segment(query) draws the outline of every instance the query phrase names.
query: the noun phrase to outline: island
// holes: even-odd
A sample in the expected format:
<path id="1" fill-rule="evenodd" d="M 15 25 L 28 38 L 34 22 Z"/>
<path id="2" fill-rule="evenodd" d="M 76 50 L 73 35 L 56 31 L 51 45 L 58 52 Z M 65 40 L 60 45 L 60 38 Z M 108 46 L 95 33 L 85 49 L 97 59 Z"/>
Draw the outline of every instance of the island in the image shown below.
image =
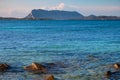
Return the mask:
<path id="1" fill-rule="evenodd" d="M 70 11 L 56 10 L 49 10 L 37 9 L 33 9 L 28 15 L 22 18 L 7 17 L 0 17 L 0 20 L 12 20 L 10 19 L 15 20 L 120 20 L 120 17 L 118 16 L 107 16 L 103 15 L 99 16 L 93 15 L 85 16 L 80 13 L 76 11 Z"/>

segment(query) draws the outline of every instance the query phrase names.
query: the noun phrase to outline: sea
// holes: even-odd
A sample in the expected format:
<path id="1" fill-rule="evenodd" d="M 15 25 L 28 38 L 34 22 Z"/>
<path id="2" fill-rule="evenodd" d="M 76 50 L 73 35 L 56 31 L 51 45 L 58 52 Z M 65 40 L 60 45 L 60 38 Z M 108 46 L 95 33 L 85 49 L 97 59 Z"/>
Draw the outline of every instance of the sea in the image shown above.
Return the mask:
<path id="1" fill-rule="evenodd" d="M 42 80 L 42 76 L 47 74 L 33 74 L 29 72 L 22 70 L 23 66 L 29 65 L 33 62 L 44 63 L 49 63 L 64 64 L 66 68 L 60 68 L 52 72 L 52 70 L 50 74 L 53 74 L 56 79 L 57 80 L 108 80 L 104 77 L 104 73 L 109 70 L 114 71 L 114 70 L 111 65 L 112 64 L 120 62 L 120 21 L 118 20 L 66 20 L 0 20 L 0 63 L 6 63 L 10 65 L 11 65 L 12 69 L 4 73 L 0 73 L 0 80 Z"/>

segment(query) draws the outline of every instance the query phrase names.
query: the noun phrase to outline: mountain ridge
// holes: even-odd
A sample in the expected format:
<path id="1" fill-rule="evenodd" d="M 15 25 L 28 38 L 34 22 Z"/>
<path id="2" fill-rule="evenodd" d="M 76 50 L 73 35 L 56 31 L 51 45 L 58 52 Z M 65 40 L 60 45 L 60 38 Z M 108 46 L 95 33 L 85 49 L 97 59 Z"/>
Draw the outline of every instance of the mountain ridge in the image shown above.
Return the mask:
<path id="1" fill-rule="evenodd" d="M 12 20 L 10 19 L 15 20 L 120 20 L 120 17 L 116 16 L 106 16 L 104 15 L 100 16 L 92 15 L 94 14 L 87 16 L 85 16 L 80 13 L 76 11 L 71 11 L 57 10 L 48 10 L 38 9 L 34 9 L 30 12 L 32 13 L 30 13 L 26 16 L 22 18 L 7 17 L 0 17 L 0 20 Z"/>
<path id="2" fill-rule="evenodd" d="M 76 19 L 82 19 L 85 17 L 83 15 L 75 11 L 70 11 L 56 10 L 49 10 L 37 9 L 33 9 L 30 14 L 27 14 L 29 15 L 24 18 L 30 18 L 37 19 L 41 18 L 42 19 L 48 19 L 59 20 L 63 20 Z"/>

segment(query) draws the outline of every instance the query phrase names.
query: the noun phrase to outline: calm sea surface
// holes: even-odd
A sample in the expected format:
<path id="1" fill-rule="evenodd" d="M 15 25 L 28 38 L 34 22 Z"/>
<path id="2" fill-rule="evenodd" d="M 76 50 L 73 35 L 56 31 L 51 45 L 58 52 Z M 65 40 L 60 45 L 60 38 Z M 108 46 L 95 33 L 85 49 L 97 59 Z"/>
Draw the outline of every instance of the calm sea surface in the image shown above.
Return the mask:
<path id="1" fill-rule="evenodd" d="M 87 77 L 87 78 L 85 77 L 84 80 L 88 80 L 87 79 L 89 75 L 101 74 L 107 70 L 108 69 L 104 66 L 113 63 L 120 62 L 120 21 L 68 21 L 58 21 L 54 20 L 49 21 L 31 20 L 0 20 L 0 62 L 5 62 L 14 66 L 21 67 L 32 63 L 33 62 L 61 62 L 66 64 L 70 66 L 66 69 L 62 69 L 66 72 L 65 73 L 55 74 L 58 79 L 63 80 L 79 80 L 84 78 L 80 76 L 88 76 Z M 4 80 L 34 80 L 36 75 L 32 75 L 32 76 L 28 75 L 28 73 L 24 72 L 24 75 L 23 73 L 19 73 L 15 74 L 11 72 L 7 72 L 7 73 L 0 75 L 0 78 Z M 95 76 L 103 79 L 102 75 L 100 76 Z M 28 77 L 24 78 L 25 73 Z M 11 77 L 15 76 L 14 79 Z M 4 76 L 7 75 L 7 77 Z"/>

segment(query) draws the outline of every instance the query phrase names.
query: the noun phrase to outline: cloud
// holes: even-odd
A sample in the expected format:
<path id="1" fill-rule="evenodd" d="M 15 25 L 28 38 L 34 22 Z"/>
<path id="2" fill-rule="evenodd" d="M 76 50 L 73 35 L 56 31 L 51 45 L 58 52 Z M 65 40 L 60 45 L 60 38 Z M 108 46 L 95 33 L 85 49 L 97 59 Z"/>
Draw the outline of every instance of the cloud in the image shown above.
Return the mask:
<path id="1" fill-rule="evenodd" d="M 46 9 L 46 7 L 40 7 L 40 9 Z"/>
<path id="2" fill-rule="evenodd" d="M 51 7 L 48 8 L 51 10 L 60 10 L 64 9 L 65 5 L 64 3 L 60 3 L 59 5 Z"/>
<path id="3" fill-rule="evenodd" d="M 42 5 L 37 6 L 33 6 L 27 7 L 28 6 L 13 7 L 14 6 L 8 7 L 2 7 L 5 5 L 0 5 L 0 16 L 11 17 L 24 17 L 30 13 L 32 9 L 39 9 L 54 10 L 61 10 L 65 9 L 63 10 L 73 11 L 77 11 L 86 16 L 91 14 L 100 15 L 116 15 L 120 16 L 120 6 L 111 6 L 107 5 L 101 6 L 100 5 L 96 6 L 92 5 L 94 6 L 86 5 L 88 6 L 82 5 L 68 5 L 64 3 L 59 3 L 58 5 L 52 6 L 47 5 L 45 6 L 40 6 Z"/>
<path id="4" fill-rule="evenodd" d="M 31 11 L 31 9 L 23 7 L 19 8 L 8 8 L 2 9 L 4 8 L 1 9 L 0 16 L 5 17 L 24 17 L 30 13 Z"/>
<path id="5" fill-rule="evenodd" d="M 96 15 L 111 15 L 115 14 L 116 15 L 120 15 L 117 13 L 120 13 L 120 6 L 85 6 L 71 5 L 67 5 L 67 9 L 79 11 L 79 12 L 84 14 L 85 15 L 95 14 Z"/>
<path id="6" fill-rule="evenodd" d="M 109 11 L 113 11 L 118 10 L 119 12 L 120 8 L 119 6 L 95 6 L 97 7 L 93 6 L 78 6 L 72 5 L 68 5 L 69 8 L 81 10 L 94 10 L 98 11 L 102 10 L 107 11 L 105 10 Z"/>
<path id="7" fill-rule="evenodd" d="M 30 13 L 32 9 L 38 9 L 36 8 L 41 9 L 55 10 L 60 10 L 64 9 L 65 5 L 64 3 L 61 3 L 56 6 L 40 6 L 39 8 L 37 7 L 29 7 L 29 8 L 24 6 L 18 7 L 8 7 L 4 8 L 0 7 L 1 12 L 0 10 L 0 16 L 1 16 L 5 17 L 3 16 L 11 17 L 23 17 Z"/>

